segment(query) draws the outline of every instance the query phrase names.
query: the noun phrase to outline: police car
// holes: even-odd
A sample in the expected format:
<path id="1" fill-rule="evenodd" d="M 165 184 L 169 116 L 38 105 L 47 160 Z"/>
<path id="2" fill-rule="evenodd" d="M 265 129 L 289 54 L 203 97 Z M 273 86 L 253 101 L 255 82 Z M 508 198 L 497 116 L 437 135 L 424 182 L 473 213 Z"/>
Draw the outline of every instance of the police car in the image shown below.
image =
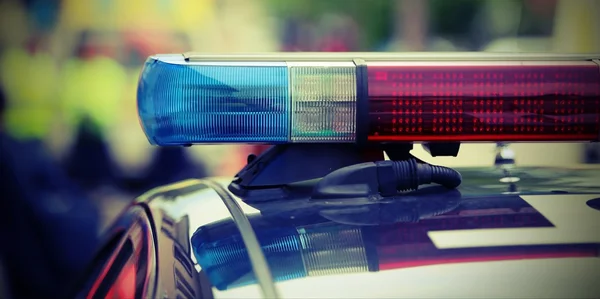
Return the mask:
<path id="1" fill-rule="evenodd" d="M 211 143 L 273 144 L 264 154 L 248 156 L 248 164 L 233 178 L 193 179 L 151 190 L 137 199 L 114 226 L 77 296 L 88 298 L 455 298 L 598 298 L 600 294 L 600 172 L 596 169 L 559 169 L 518 167 L 510 154 L 510 142 L 547 142 L 549 152 L 556 142 L 596 142 L 600 136 L 600 55 L 504 55 L 473 53 L 436 54 L 306 53 L 296 54 L 216 55 L 183 54 L 151 56 L 146 62 L 139 81 L 137 101 L 141 125 L 151 144 L 162 146 L 186 146 Z M 486 167 L 457 169 L 432 165 L 410 154 L 415 145 L 423 145 L 432 156 L 456 156 L 463 142 L 497 142 L 498 157 Z"/>

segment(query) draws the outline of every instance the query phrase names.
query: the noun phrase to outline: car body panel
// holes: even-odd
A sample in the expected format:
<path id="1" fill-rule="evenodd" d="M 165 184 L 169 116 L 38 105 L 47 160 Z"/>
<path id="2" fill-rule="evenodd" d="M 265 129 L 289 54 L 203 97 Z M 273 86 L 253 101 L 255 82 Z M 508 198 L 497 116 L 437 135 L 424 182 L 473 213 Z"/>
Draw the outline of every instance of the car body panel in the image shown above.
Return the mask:
<path id="1" fill-rule="evenodd" d="M 600 260 L 596 258 L 565 258 L 560 259 L 519 260 L 495 262 L 450 264 L 377 272 L 358 273 L 335 276 L 322 276 L 284 282 L 277 284 L 282 298 L 457 298 L 597 298 L 599 287 L 593 283 L 599 272 Z M 261 294 L 253 286 L 239 288 L 224 292 L 215 292 L 215 298 L 262 298 Z"/>
<path id="2" fill-rule="evenodd" d="M 206 279 L 196 270 L 189 241 L 191 233 L 190 229 L 197 225 L 203 225 L 212 221 L 227 219 L 231 217 L 214 190 L 197 180 L 190 180 L 155 189 L 138 198 L 138 204 L 147 207 L 153 221 L 155 231 L 158 263 L 156 292 L 153 298 L 211 298 L 210 284 L 206 284 Z"/>
<path id="3" fill-rule="evenodd" d="M 600 289 L 592 277 L 600 277 L 600 233 L 600 212 L 597 206 L 600 196 L 600 169 L 498 168 L 460 169 L 464 183 L 456 190 L 442 190 L 429 186 L 386 203 L 354 203 L 343 206 L 319 203 L 273 202 L 261 205 L 250 205 L 228 192 L 249 220 L 260 243 L 280 297 L 322 298 L 327 297 L 347 298 L 454 297 L 598 297 Z M 148 209 L 155 230 L 158 267 L 156 298 L 214 298 L 250 298 L 263 296 L 263 290 L 254 277 L 252 262 L 247 253 L 246 243 L 240 236 L 237 223 L 224 203 L 222 194 L 230 182 L 230 178 L 213 178 L 205 180 L 191 180 L 153 190 L 140 197 L 137 202 Z M 341 231 L 360 230 L 363 238 L 359 252 L 368 252 L 352 255 L 339 246 L 331 252 L 343 258 L 336 260 L 339 268 L 324 269 L 327 259 L 308 261 L 302 255 L 301 275 L 279 278 L 282 269 L 293 267 L 293 257 L 298 255 L 292 250 L 280 251 L 278 256 L 269 246 L 271 230 L 294 231 L 289 237 L 326 226 Z M 223 244 L 238 249 L 239 257 L 232 258 L 221 251 Z M 410 217 L 385 218 L 386 212 L 401 214 L 404 210 L 412 210 Z M 332 238 L 328 244 L 342 244 L 344 240 Z M 374 255 L 368 253 L 371 242 L 377 248 Z M 347 267 L 341 264 L 354 261 L 354 265 Z M 306 246 L 299 250 L 311 255 Z M 226 278 L 233 273 L 236 279 Z M 377 261 L 373 267 L 373 255 Z"/>

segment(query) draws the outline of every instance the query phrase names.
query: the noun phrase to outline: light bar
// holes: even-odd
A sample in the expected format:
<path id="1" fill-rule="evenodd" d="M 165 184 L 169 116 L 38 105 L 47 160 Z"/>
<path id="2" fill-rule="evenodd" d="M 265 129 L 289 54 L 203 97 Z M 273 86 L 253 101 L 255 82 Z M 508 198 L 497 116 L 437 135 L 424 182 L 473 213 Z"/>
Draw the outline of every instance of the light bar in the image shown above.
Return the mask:
<path id="1" fill-rule="evenodd" d="M 414 53 L 393 55 L 366 53 L 309 53 L 303 54 L 209 55 L 177 54 L 152 56 L 147 61 L 141 75 L 138 90 L 138 107 L 141 124 L 150 142 L 157 145 L 186 145 L 204 143 L 301 143 L 324 142 L 335 143 L 461 141 L 487 142 L 506 141 L 597 141 L 600 137 L 600 68 L 597 55 L 501 55 L 469 53 L 437 54 L 427 55 Z"/>

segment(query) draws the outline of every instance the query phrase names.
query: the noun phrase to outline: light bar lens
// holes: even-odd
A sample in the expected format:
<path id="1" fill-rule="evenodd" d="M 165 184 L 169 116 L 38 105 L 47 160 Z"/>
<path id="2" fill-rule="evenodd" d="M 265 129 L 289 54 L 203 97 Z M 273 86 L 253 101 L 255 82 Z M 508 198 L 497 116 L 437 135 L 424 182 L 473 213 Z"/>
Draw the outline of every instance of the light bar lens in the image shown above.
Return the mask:
<path id="1" fill-rule="evenodd" d="M 340 63 L 298 63 L 290 64 L 290 77 L 293 112 L 292 119 L 292 132 L 291 141 L 296 142 L 341 141 L 355 141 L 356 123 L 356 73 L 354 63 Z"/>
<path id="2" fill-rule="evenodd" d="M 149 59 L 145 65 L 138 88 L 138 106 L 141 123 L 151 143 L 161 145 L 175 145 L 216 142 L 270 142 L 279 143 L 287 141 L 290 121 L 287 68 L 284 64 L 264 66 L 238 64 L 188 65 L 169 63 L 155 59 Z"/>
<path id="3" fill-rule="evenodd" d="M 354 59 L 351 52 L 337 56 L 316 54 L 304 56 L 269 55 L 200 57 L 187 62 L 182 55 L 159 55 L 149 58 L 141 75 L 138 90 L 138 104 L 140 121 L 150 142 L 157 145 L 185 145 L 203 143 L 315 143 L 463 141 L 487 142 L 536 141 L 597 141 L 600 137 L 600 66 L 589 58 L 557 57 L 532 57 L 520 59 L 510 55 L 504 60 L 498 57 L 460 59 L 455 55 L 445 59 L 418 59 L 409 55 L 387 60 L 372 54 Z"/>
<path id="4" fill-rule="evenodd" d="M 486 64 L 482 63 L 437 65 L 397 64 L 391 62 L 368 65 L 369 102 L 370 125 L 368 139 L 373 141 L 522 141 L 585 140 L 594 140 L 598 138 L 600 130 L 600 70 L 594 62 L 531 62 Z"/>

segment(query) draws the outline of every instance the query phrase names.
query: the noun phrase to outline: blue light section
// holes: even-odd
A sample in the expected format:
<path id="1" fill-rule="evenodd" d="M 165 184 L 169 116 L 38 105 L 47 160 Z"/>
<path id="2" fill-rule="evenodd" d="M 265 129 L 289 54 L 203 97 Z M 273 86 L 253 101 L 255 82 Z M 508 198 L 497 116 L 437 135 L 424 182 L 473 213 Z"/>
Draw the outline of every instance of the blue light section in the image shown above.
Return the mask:
<path id="1" fill-rule="evenodd" d="M 284 143 L 288 141 L 290 118 L 290 98 L 288 90 L 288 72 L 285 64 L 260 65 L 256 64 L 191 64 L 183 61 L 175 62 L 150 57 L 146 62 L 138 86 L 138 112 L 143 129 L 150 142 L 156 145 L 182 145 L 200 143 Z"/>
<path id="2" fill-rule="evenodd" d="M 207 275 L 211 283 L 219 290 L 224 290 L 257 283 L 250 261 L 247 250 L 239 233 L 232 234 L 229 230 L 227 237 L 224 233 L 218 233 L 206 227 L 200 229 L 190 238 L 194 254 L 200 266 Z M 295 228 L 284 228 L 265 231 L 257 231 L 257 236 L 275 282 L 299 278 L 307 276 L 302 257 L 300 241 Z"/>

